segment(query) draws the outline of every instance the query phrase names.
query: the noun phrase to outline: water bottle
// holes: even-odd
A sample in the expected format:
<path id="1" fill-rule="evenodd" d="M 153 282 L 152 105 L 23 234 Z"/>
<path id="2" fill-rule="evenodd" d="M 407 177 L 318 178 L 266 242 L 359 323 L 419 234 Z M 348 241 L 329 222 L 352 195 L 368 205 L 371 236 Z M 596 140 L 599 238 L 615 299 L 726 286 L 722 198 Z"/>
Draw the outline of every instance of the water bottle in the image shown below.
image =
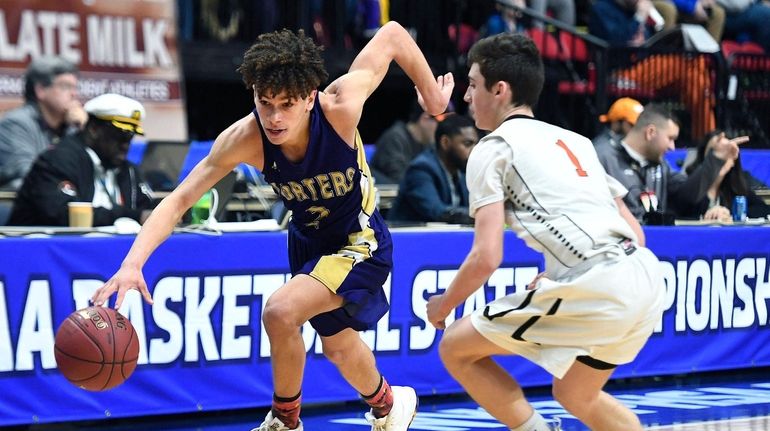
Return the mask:
<path id="1" fill-rule="evenodd" d="M 745 222 L 747 219 L 747 201 L 745 196 L 735 196 L 733 200 L 733 204 L 732 213 L 733 221 L 741 222 Z"/>
<path id="2" fill-rule="evenodd" d="M 191 210 L 191 224 L 201 224 L 209 218 L 211 207 L 211 190 L 205 192 L 197 202 L 193 206 Z"/>

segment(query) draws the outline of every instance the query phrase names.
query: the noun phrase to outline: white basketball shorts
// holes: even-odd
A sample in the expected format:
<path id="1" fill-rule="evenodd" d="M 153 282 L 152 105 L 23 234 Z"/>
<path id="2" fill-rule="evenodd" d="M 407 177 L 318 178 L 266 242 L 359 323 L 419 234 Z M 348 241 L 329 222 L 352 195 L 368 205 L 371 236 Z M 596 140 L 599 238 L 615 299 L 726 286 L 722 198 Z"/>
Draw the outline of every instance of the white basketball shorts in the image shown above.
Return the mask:
<path id="1" fill-rule="evenodd" d="M 659 262 L 652 252 L 642 247 L 628 255 L 621 253 L 608 253 L 606 257 L 575 277 L 556 280 L 541 279 L 534 290 L 515 293 L 491 302 L 485 307 L 474 312 L 471 317 L 472 324 L 479 333 L 494 343 L 539 365 L 557 378 L 563 378 L 578 356 L 585 356 L 614 365 L 629 363 L 634 359 L 652 333 L 662 314 L 665 291 L 665 283 L 659 268 Z"/>

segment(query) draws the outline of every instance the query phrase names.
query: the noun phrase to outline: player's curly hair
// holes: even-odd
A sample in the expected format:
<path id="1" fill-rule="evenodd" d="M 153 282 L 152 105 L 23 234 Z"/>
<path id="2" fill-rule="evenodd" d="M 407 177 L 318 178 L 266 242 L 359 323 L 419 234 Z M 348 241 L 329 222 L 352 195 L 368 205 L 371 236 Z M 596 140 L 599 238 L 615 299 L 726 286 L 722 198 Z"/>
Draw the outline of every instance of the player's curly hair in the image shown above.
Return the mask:
<path id="1" fill-rule="evenodd" d="M 321 56 L 322 47 L 318 46 L 300 29 L 296 34 L 284 28 L 283 30 L 260 35 L 257 40 L 246 52 L 242 63 L 237 70 L 242 74 L 243 80 L 247 88 L 255 88 L 258 94 L 271 97 L 286 91 L 288 98 L 305 98 L 329 78 Z"/>

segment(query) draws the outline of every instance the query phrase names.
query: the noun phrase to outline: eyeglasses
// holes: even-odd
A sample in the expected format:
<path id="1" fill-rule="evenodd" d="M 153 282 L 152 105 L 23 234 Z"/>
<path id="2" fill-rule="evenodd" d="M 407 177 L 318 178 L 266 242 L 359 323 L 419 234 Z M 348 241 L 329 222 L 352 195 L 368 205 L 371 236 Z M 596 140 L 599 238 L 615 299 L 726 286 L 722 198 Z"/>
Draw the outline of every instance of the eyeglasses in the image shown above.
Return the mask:
<path id="1" fill-rule="evenodd" d="M 60 82 L 52 82 L 51 86 L 64 91 L 76 91 L 78 88 L 77 84 L 66 82 L 58 81 Z"/>

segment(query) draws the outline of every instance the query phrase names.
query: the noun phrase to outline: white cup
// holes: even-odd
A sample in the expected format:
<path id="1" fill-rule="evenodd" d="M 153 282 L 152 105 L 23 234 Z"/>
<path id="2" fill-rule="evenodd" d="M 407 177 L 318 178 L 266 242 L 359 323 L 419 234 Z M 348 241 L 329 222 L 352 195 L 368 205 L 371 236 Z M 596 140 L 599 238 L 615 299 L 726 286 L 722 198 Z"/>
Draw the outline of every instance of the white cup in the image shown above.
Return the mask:
<path id="1" fill-rule="evenodd" d="M 69 227 L 85 227 L 89 228 L 93 226 L 93 206 L 91 202 L 68 202 L 69 222 Z"/>

